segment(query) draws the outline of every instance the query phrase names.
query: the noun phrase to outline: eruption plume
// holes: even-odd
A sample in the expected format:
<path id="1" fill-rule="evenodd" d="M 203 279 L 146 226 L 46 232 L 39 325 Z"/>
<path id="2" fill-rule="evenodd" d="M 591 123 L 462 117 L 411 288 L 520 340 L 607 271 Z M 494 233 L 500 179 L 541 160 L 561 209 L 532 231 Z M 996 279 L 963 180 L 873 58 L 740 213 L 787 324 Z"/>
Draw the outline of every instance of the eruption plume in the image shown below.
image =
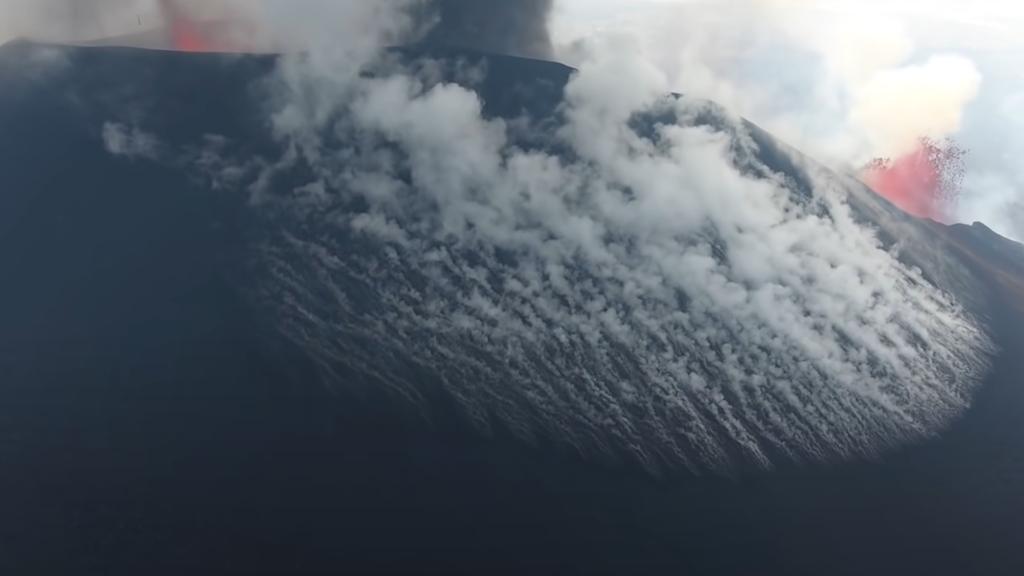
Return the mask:
<path id="1" fill-rule="evenodd" d="M 337 35 L 355 13 L 369 13 L 378 7 L 397 16 L 405 10 L 424 43 L 472 49 L 484 52 L 550 59 L 553 51 L 548 22 L 555 0 L 356 0 L 307 2 L 299 10 L 287 0 L 0 0 L 0 39 L 22 36 L 64 42 L 83 42 L 91 44 L 113 44 L 194 52 L 271 52 L 306 49 L 312 35 L 324 34 Z M 401 32 L 390 40 L 399 43 L 412 40 Z"/>
<path id="2" fill-rule="evenodd" d="M 166 29 L 166 40 L 172 49 L 185 52 L 270 52 L 279 48 L 273 34 L 269 33 L 268 23 L 257 7 L 227 0 L 207 0 L 202 3 L 191 0 L 159 0 L 158 4 L 161 18 Z"/>
<path id="3" fill-rule="evenodd" d="M 884 158 L 875 159 L 864 168 L 862 177 L 865 183 L 878 193 L 909 214 L 941 221 L 947 220 L 952 212 L 959 194 L 964 176 L 964 159 L 967 152 L 951 140 L 938 141 L 928 138 L 920 138 L 916 148 L 909 153 L 894 159 Z"/>
<path id="4" fill-rule="evenodd" d="M 212 42 L 208 39 L 199 23 L 192 18 L 173 0 L 160 0 L 160 6 L 161 12 L 167 24 L 174 49 L 187 52 L 199 52 L 212 51 L 214 47 Z"/>
<path id="5" fill-rule="evenodd" d="M 413 9 L 413 17 L 430 29 L 423 41 L 428 43 L 476 49 L 481 51 L 543 58 L 552 56 L 552 45 L 548 28 L 548 21 L 554 0 L 430 0 Z M 251 51 L 252 38 L 261 36 L 238 28 L 252 25 L 261 18 L 253 9 L 231 2 L 221 1 L 212 3 L 216 17 L 212 19 L 208 18 L 209 4 L 203 4 L 201 12 L 191 0 L 160 0 L 159 4 L 162 16 L 168 28 L 173 49 L 191 52 L 214 51 Z"/>
<path id="6" fill-rule="evenodd" d="M 551 56 L 552 46 L 548 28 L 548 21 L 554 0 L 435 0 L 429 3 L 428 12 L 439 19 L 426 38 L 426 42 L 472 48 L 489 52 L 544 58 Z"/>

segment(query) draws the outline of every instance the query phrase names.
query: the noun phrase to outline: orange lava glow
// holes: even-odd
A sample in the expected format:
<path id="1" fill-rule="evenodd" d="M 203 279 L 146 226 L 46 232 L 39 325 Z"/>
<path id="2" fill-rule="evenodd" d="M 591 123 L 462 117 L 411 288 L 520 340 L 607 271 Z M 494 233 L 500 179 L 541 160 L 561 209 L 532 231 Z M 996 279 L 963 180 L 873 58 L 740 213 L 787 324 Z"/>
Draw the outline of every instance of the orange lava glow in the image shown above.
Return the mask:
<path id="1" fill-rule="evenodd" d="M 172 36 L 175 49 L 180 51 L 189 52 L 207 52 L 213 49 L 209 42 L 206 41 L 198 30 L 190 25 L 179 22 L 175 22 L 172 26 Z"/>
<path id="2" fill-rule="evenodd" d="M 963 179 L 963 159 L 966 153 L 951 141 L 937 142 L 923 137 L 912 152 L 893 159 L 876 159 L 863 168 L 862 179 L 867 185 L 901 209 L 914 216 L 945 222 L 950 216 Z"/>
<path id="3" fill-rule="evenodd" d="M 168 25 L 174 49 L 185 52 L 210 52 L 220 50 L 215 41 L 211 38 L 202 25 L 191 18 L 178 6 L 174 0 L 161 0 L 160 4 L 162 13 Z"/>

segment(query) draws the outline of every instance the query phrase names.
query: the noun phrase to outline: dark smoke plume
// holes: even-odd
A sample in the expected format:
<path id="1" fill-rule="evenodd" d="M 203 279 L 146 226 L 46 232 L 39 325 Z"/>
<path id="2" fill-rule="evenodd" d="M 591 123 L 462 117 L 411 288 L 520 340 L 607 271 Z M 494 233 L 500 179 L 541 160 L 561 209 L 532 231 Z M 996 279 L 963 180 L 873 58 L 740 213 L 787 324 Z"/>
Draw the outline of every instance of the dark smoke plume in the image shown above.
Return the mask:
<path id="1" fill-rule="evenodd" d="M 544 58 L 551 57 L 552 47 L 548 26 L 548 20 L 554 0 L 434 0 L 428 9 L 437 22 L 425 40 L 429 43 L 471 48 L 487 52 Z"/>

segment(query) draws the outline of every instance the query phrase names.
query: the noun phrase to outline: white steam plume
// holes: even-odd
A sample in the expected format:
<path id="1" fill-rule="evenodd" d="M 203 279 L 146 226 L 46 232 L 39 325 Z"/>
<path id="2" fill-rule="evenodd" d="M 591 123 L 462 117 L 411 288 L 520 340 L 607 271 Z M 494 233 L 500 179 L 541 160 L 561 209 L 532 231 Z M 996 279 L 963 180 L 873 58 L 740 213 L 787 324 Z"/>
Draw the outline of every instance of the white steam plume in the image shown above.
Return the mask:
<path id="1" fill-rule="evenodd" d="M 587 7 L 571 8 L 580 2 L 567 1 L 554 28 L 563 58 L 573 61 L 598 37 L 628 38 L 666 73 L 674 90 L 715 100 L 764 126 L 799 147 L 840 165 L 858 166 L 873 157 L 901 155 L 914 149 L 922 136 L 940 139 L 958 133 L 965 108 L 976 98 L 982 78 L 977 66 L 964 54 L 935 54 L 922 59 L 920 47 L 900 15 L 875 4 L 865 8 L 854 2 L 821 3 L 769 0 L 735 0 L 727 2 L 650 2 L 643 8 L 628 9 L 624 3 L 609 19 L 582 24 Z"/>
<path id="2" fill-rule="evenodd" d="M 418 403 L 424 379 L 440 382 L 482 429 L 498 421 L 525 437 L 541 435 L 586 453 L 628 454 L 648 465 L 723 469 L 748 460 L 767 466 L 782 459 L 811 460 L 861 456 L 934 433 L 967 406 L 974 385 L 984 372 L 988 345 L 980 329 L 955 301 L 883 248 L 873 232 L 852 218 L 842 182 L 807 175 L 814 187 L 804 192 L 757 160 L 758 150 L 743 124 L 699 100 L 667 98 L 670 84 L 658 67 L 621 51 L 592 52 L 567 88 L 561 125 L 544 133 L 558 153 L 519 142 L 508 123 L 483 117 L 481 101 L 472 90 L 382 64 L 370 47 L 393 33 L 395 19 L 362 14 L 355 27 L 375 32 L 283 59 L 274 132 L 289 152 L 279 161 L 256 171 L 251 187 L 255 204 L 293 223 L 261 245 L 263 268 L 272 280 L 261 290 L 287 334 L 333 370 L 345 365 L 349 379 L 389 386 L 393 392 Z M 289 191 L 274 188 L 275 177 L 301 163 L 311 166 L 314 177 Z"/>
<path id="3" fill-rule="evenodd" d="M 566 90 L 558 119 L 506 121 L 485 118 L 478 94 L 465 87 L 439 81 L 432 65 L 410 71 L 384 57 L 381 48 L 415 29 L 415 22 L 396 5 L 354 3 L 336 14 L 348 34 L 329 27 L 307 29 L 309 51 L 284 56 L 271 86 L 276 88 L 272 126 L 286 154 L 272 163 L 233 157 L 231 142 L 212 135 L 196 169 L 212 173 L 217 186 L 245 185 L 255 205 L 280 225 L 257 245 L 263 282 L 254 287 L 285 333 L 339 377 L 335 384 L 383 386 L 414 403 L 425 402 L 425 381 L 439 383 L 482 430 L 498 422 L 525 438 L 541 436 L 586 454 L 628 455 L 647 466 L 724 470 L 745 462 L 760 464 L 866 456 L 935 433 L 965 408 L 986 367 L 989 344 L 981 329 L 956 301 L 890 252 L 850 213 L 845 182 L 815 173 L 777 174 L 758 159 L 758 147 L 745 124 L 696 98 L 669 98 L 671 83 L 660 67 L 623 50 L 590 49 Z M 114 150 L 143 129 L 108 124 Z M 301 165 L 309 168 L 307 181 L 281 189 L 282 184 Z"/>
<path id="4" fill-rule="evenodd" d="M 943 55 L 933 57 L 923 64 L 883 70 L 872 75 L 855 93 L 850 118 L 852 124 L 863 131 L 873 155 L 877 157 L 895 157 L 914 150 L 922 137 L 938 140 L 960 132 L 965 108 L 979 93 L 981 76 L 974 64 L 963 56 Z"/>

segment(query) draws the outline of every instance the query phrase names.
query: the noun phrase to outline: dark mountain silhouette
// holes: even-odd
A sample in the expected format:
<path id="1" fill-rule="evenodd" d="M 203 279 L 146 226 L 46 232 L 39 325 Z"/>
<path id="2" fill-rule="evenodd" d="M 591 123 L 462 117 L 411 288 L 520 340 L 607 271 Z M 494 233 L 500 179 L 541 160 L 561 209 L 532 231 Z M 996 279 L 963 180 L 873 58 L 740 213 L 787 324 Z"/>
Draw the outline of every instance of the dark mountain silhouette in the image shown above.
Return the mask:
<path id="1" fill-rule="evenodd" d="M 441 383 L 425 375 L 420 384 L 430 410 L 420 414 L 371 386 L 345 387 L 362 376 L 342 363 L 325 371 L 321 361 L 283 334 L 252 288 L 263 280 L 250 252 L 253 241 L 275 234 L 276 219 L 253 214 L 244 195 L 212 189 L 174 164 L 114 157 L 103 147 L 103 123 L 140 116 L 164 146 L 187 148 L 210 134 L 229 135 L 246 156 L 273 155 L 257 82 L 276 64 L 273 56 L 231 56 L 101 48 L 50 48 L 46 66 L 25 66 L 42 47 L 22 42 L 0 48 L 0 372 L 0 569 L 9 574 L 380 573 L 1015 574 L 1024 570 L 1020 520 L 1024 515 L 1024 432 L 1018 424 L 1024 405 L 1024 248 L 979 225 L 950 227 L 910 219 L 865 189 L 850 199 L 860 218 L 917 247 L 907 256 L 984 318 L 1000 351 L 969 412 L 940 437 L 866 461 L 822 467 L 784 466 L 770 474 L 755 472 L 732 479 L 671 471 L 656 477 L 629 462 L 583 458 L 542 437 L 530 443 L 497 424 L 489 435 L 478 434 Z M 487 63 L 487 75 L 476 87 L 488 117 L 555 116 L 571 71 L 560 64 L 436 48 L 431 56 Z M 764 163 L 799 180 L 781 143 L 752 127 Z"/>

